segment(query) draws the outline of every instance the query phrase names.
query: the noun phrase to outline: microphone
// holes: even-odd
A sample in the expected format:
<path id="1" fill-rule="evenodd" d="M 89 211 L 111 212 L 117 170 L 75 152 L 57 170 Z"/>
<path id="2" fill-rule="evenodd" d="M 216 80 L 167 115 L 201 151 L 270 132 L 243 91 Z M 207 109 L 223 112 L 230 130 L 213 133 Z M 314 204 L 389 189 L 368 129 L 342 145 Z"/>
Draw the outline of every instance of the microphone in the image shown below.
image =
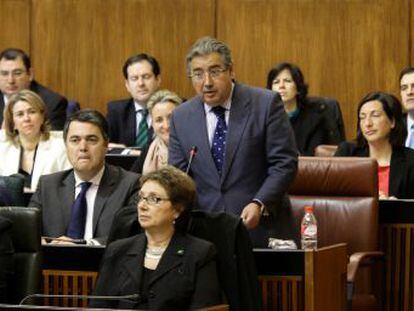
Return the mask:
<path id="1" fill-rule="evenodd" d="M 191 167 L 191 165 L 196 154 L 198 149 L 197 146 L 192 146 L 189 153 L 190 155 L 188 163 L 186 170 L 186 174 L 188 175 Z"/>
<path id="2" fill-rule="evenodd" d="M 90 295 L 75 295 L 53 294 L 31 294 L 26 296 L 20 301 L 19 305 L 24 305 L 27 300 L 34 298 L 60 298 L 77 299 L 81 299 L 104 300 L 115 300 L 122 301 L 139 302 L 140 298 L 140 294 L 132 294 L 126 295 L 112 296 Z"/>

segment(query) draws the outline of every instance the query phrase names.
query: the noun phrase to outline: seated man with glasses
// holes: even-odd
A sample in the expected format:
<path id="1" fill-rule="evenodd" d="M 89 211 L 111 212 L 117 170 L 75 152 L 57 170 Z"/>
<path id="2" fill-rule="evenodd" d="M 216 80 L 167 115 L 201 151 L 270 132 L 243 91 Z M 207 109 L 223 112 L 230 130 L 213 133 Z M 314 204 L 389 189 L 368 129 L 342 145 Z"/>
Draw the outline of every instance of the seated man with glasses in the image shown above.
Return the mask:
<path id="1" fill-rule="evenodd" d="M 42 98 L 46 105 L 48 117 L 52 128 L 52 130 L 62 130 L 66 119 L 67 99 L 60 95 L 43 86 L 33 79 L 33 74 L 31 66 L 31 61 L 28 55 L 22 50 L 13 48 L 9 48 L 0 52 L 0 126 L 3 122 L 3 112 L 10 96 L 24 89 L 29 89 L 37 94 Z"/>
<path id="2" fill-rule="evenodd" d="M 186 310 L 193 310 L 219 304 L 221 300 L 220 289 L 216 267 L 216 251 L 213 243 L 194 237 L 187 233 L 188 222 L 191 209 L 196 199 L 195 183 L 186 174 L 171 166 L 167 166 L 143 176 L 140 181 L 141 187 L 138 198 L 137 210 L 139 223 L 144 232 L 125 239 L 121 239 L 109 244 L 104 256 L 96 285 L 95 295 L 112 296 L 130 295 L 130 298 L 116 301 L 93 301 L 93 307 L 109 307 L 113 309 Z"/>

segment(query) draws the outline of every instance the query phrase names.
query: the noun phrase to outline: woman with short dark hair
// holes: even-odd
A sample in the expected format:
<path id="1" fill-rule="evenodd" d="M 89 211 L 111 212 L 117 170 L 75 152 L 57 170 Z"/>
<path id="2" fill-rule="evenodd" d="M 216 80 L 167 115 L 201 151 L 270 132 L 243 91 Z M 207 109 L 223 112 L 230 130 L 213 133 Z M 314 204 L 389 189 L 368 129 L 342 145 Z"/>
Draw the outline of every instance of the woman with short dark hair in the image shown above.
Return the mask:
<path id="1" fill-rule="evenodd" d="M 343 135 L 335 119 L 330 117 L 330 110 L 338 109 L 340 121 L 342 125 L 342 117 L 337 102 L 333 100 L 319 97 L 311 98 L 307 97 L 308 91 L 308 87 L 305 82 L 304 77 L 299 67 L 290 63 L 279 63 L 269 71 L 267 81 L 267 88 L 279 93 L 283 102 L 285 110 L 289 117 L 294 132 L 297 145 L 300 155 L 310 156 L 314 155 L 315 148 L 319 145 L 326 144 L 337 144 L 343 140 Z"/>
<path id="2" fill-rule="evenodd" d="M 137 208 L 138 212 L 138 221 L 144 233 L 116 241 L 108 245 L 102 263 L 95 291 L 95 295 L 108 295 L 112 296 L 127 295 L 135 295 L 132 300 L 125 299 L 113 302 L 99 301 L 94 302 L 93 306 L 117 308 L 161 310 L 192 310 L 218 304 L 221 302 L 220 288 L 216 271 L 215 248 L 210 242 L 194 237 L 186 233 L 189 213 L 195 201 L 196 195 L 195 185 L 191 178 L 181 171 L 171 166 L 167 166 L 159 170 L 149 173 L 141 178 L 141 189 L 139 193 Z"/>
<path id="3" fill-rule="evenodd" d="M 406 131 L 402 118 L 402 106 L 398 99 L 393 95 L 382 92 L 373 92 L 366 95 L 358 105 L 357 114 L 358 121 L 357 126 L 357 137 L 355 142 L 345 142 L 340 145 L 335 156 L 349 156 L 370 157 L 375 159 L 378 163 L 378 179 L 379 197 L 382 198 L 394 197 L 400 199 L 409 199 L 414 198 L 414 150 L 404 147 Z"/>

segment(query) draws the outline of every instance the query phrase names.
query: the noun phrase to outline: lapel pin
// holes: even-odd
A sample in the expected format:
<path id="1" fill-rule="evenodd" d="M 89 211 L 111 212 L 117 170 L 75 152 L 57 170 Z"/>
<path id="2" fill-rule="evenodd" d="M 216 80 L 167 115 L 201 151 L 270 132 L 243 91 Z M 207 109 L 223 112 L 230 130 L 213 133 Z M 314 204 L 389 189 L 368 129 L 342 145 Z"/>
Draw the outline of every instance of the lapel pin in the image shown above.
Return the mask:
<path id="1" fill-rule="evenodd" d="M 184 249 L 180 249 L 177 251 L 177 255 L 181 255 L 180 256 L 184 255 Z"/>

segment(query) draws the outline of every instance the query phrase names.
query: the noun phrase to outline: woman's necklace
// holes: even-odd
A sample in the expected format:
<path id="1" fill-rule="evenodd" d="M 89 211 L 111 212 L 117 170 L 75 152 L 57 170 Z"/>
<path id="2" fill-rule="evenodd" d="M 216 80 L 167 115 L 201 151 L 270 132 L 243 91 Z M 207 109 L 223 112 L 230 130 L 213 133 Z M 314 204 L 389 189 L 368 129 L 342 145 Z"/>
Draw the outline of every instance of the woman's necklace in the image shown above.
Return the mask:
<path id="1" fill-rule="evenodd" d="M 147 247 L 146 249 L 145 256 L 146 258 L 151 259 L 155 259 L 159 260 L 162 256 L 166 249 L 166 247 Z"/>

